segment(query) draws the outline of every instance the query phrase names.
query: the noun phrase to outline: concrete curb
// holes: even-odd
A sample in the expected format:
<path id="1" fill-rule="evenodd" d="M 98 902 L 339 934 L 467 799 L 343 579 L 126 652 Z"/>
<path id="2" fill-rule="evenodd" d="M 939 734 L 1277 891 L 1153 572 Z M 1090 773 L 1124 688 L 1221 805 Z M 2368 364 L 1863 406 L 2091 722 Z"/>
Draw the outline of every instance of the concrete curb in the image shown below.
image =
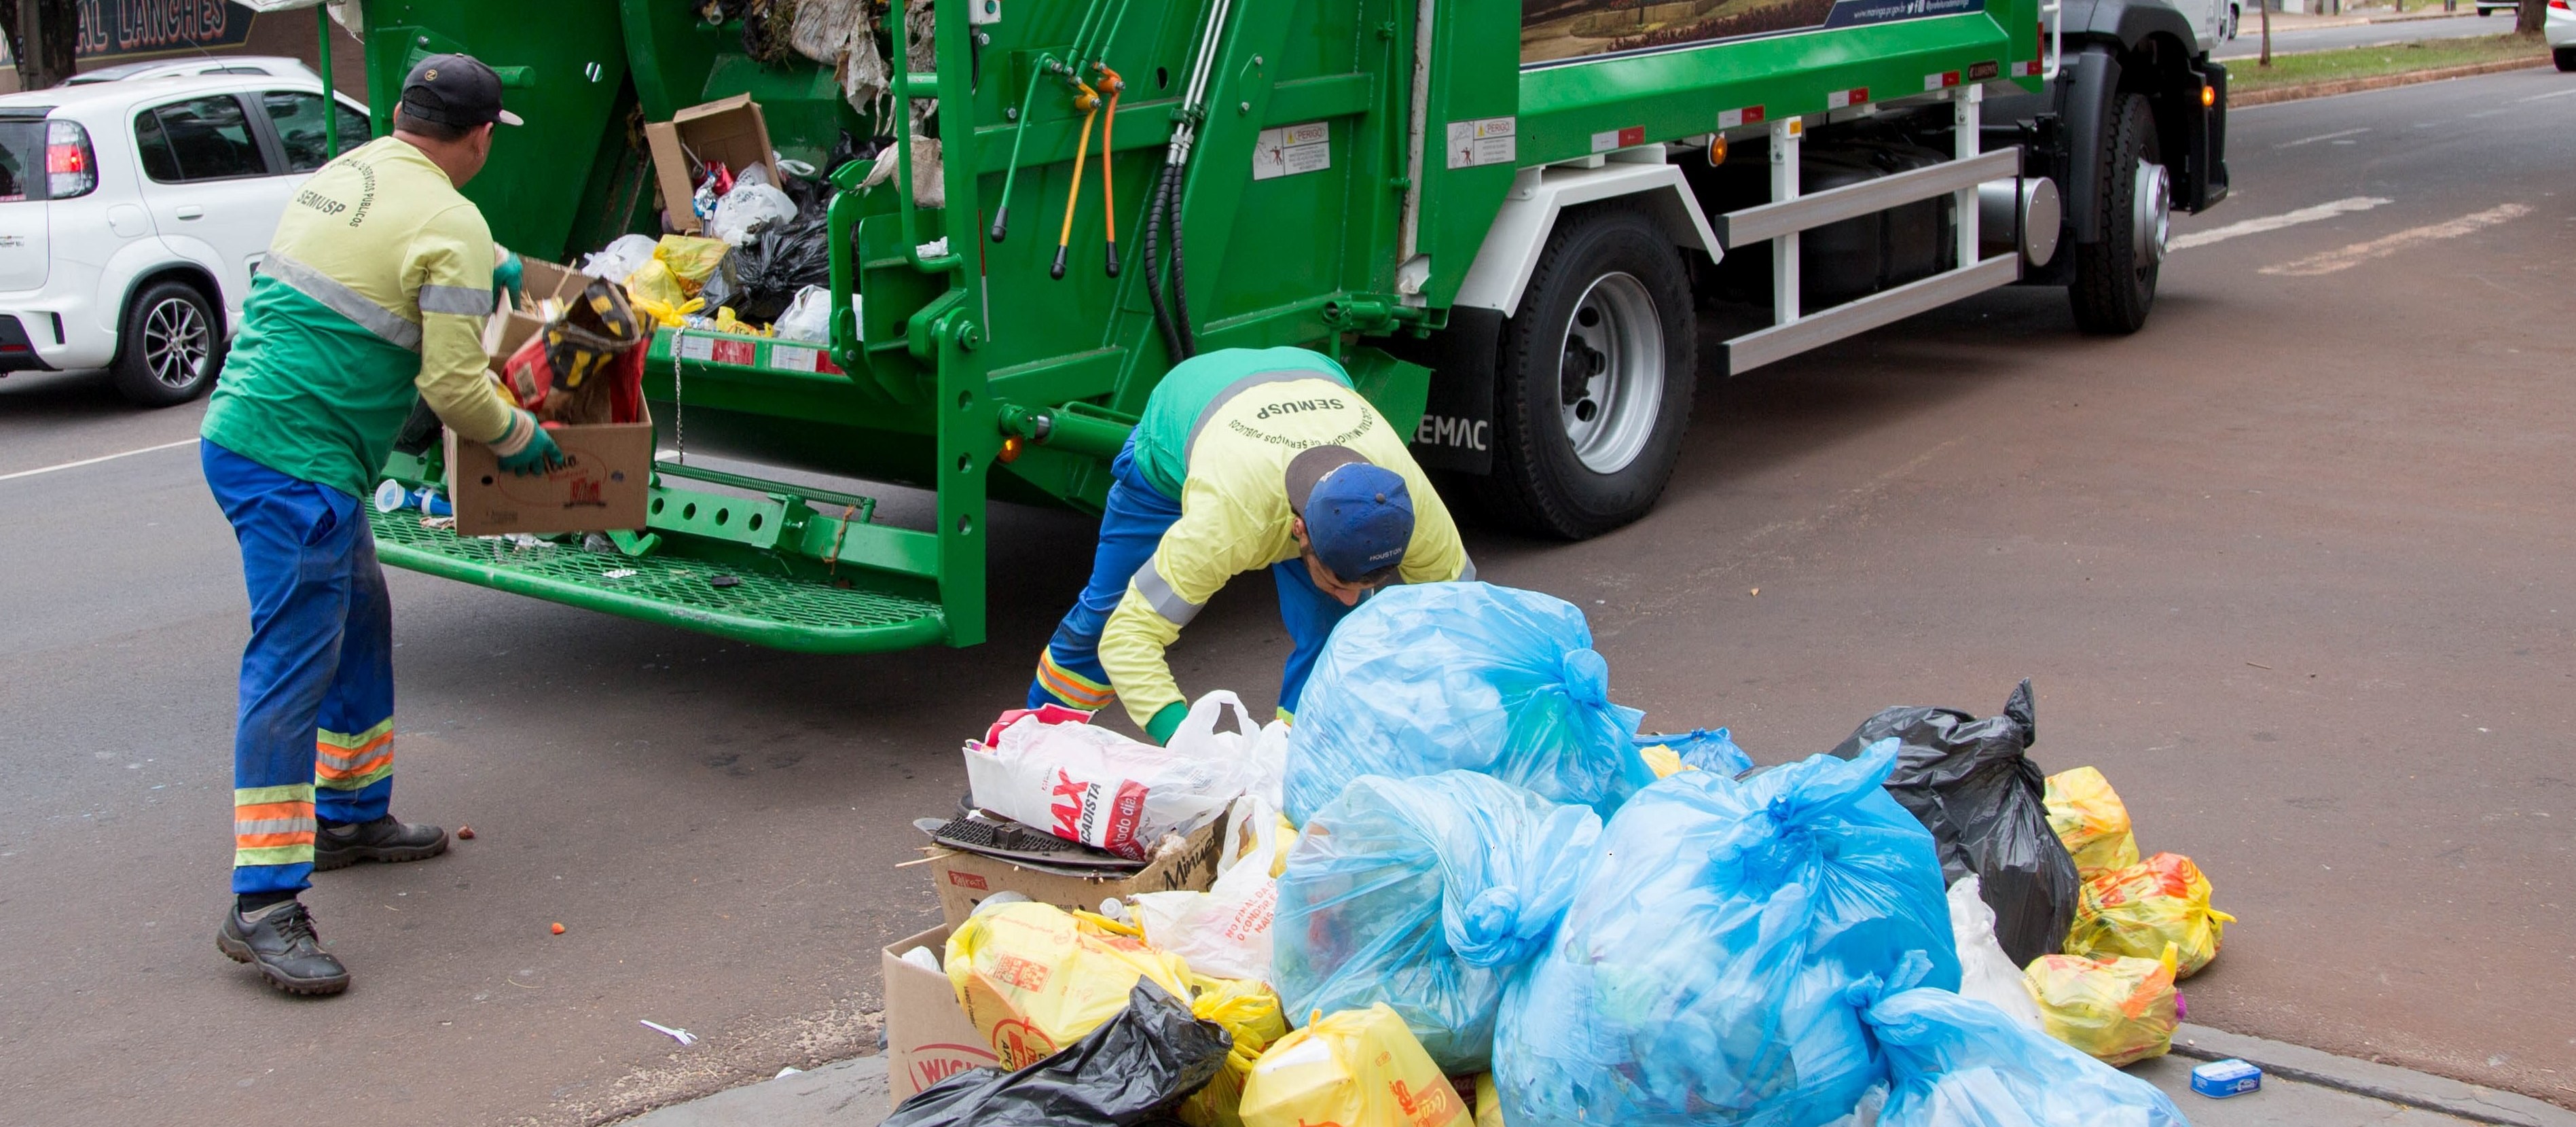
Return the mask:
<path id="1" fill-rule="evenodd" d="M 872 1127 L 889 1114 L 888 1060 L 883 1054 L 836 1061 L 801 1073 L 731 1088 L 699 1099 L 671 1105 L 620 1122 L 619 1127 L 740 1127 L 749 1123 L 768 1127 Z"/>
<path id="2" fill-rule="evenodd" d="M 2200 1060 L 2243 1059 L 2275 1076 L 2500 1127 L 2576 1127 L 2576 1113 L 2539 1100 L 2393 1066 L 2333 1055 L 2314 1049 L 2185 1023 L 2176 1031 L 2171 1053 Z"/>
<path id="3" fill-rule="evenodd" d="M 2278 87 L 2239 94 L 2231 93 L 2228 100 L 2231 109 L 2387 88 L 2427 82 L 2551 66 L 2551 59 L 2544 57 L 2527 60 L 2503 60 L 2394 74 Z"/>

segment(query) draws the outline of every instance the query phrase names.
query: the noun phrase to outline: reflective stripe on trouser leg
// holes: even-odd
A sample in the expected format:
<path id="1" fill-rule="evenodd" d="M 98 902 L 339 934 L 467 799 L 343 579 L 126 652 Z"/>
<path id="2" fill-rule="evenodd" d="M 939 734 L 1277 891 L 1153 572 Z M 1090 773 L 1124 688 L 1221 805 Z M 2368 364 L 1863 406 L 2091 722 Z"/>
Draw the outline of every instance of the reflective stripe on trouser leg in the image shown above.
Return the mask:
<path id="1" fill-rule="evenodd" d="M 354 545 L 347 586 L 348 602 L 337 669 L 317 716 L 314 768 L 318 818 L 325 824 L 369 822 L 387 814 L 394 767 L 393 686 L 390 652 L 391 605 L 370 536 L 359 536 Z"/>
<path id="2" fill-rule="evenodd" d="M 1292 641 L 1292 652 L 1283 671 L 1278 707 L 1284 714 L 1296 712 L 1303 688 L 1335 625 L 1353 609 L 1316 587 L 1302 556 L 1279 562 L 1272 569 L 1278 591 L 1282 619 Z"/>
<path id="3" fill-rule="evenodd" d="M 349 609 L 351 560 L 368 527 L 355 498 L 323 486 L 289 477 L 207 442 L 200 447 L 206 481 L 240 540 L 252 628 L 241 665 L 235 747 L 236 861 L 232 883 L 235 893 L 294 891 L 310 886 L 317 719 L 339 671 L 343 635 Z"/>
<path id="4" fill-rule="evenodd" d="M 1116 695 L 1097 657 L 1097 647 L 1108 618 L 1123 597 L 1133 575 L 1150 559 L 1165 531 L 1181 516 L 1178 502 L 1161 494 L 1134 468 L 1132 439 L 1111 464 L 1113 480 L 1103 512 L 1093 570 L 1075 605 L 1063 619 L 1040 660 L 1025 706 L 1034 708 L 1050 702 L 1086 710 L 1106 708 Z"/>
<path id="5" fill-rule="evenodd" d="M 272 870 L 271 876 L 284 875 L 283 870 L 294 870 L 297 883 L 311 870 L 316 826 L 311 783 L 235 789 L 236 874 L 245 869 Z"/>

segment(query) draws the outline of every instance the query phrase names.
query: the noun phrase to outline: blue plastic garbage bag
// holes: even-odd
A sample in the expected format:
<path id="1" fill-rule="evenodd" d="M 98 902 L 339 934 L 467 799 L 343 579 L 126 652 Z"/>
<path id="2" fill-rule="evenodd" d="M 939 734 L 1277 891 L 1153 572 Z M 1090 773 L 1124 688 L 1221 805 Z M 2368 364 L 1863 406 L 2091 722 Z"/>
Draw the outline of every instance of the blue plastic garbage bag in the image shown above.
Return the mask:
<path id="1" fill-rule="evenodd" d="M 1454 771 L 1413 779 L 1362 776 L 1307 822 L 1277 883 L 1272 978 L 1292 1023 L 1302 1027 L 1312 1012 L 1330 1013 L 1385 1002 L 1401 1016 L 1443 1071 L 1455 1075 L 1487 1070 L 1499 1004 L 1510 973 L 1539 954 L 1571 900 L 1602 828 L 1599 817 L 1586 806 L 1551 803 L 1522 788 L 1478 773 Z"/>
<path id="2" fill-rule="evenodd" d="M 1548 949 L 1509 990 L 1498 1026 L 1494 1071 L 1506 1120 L 1520 1127 L 1582 1124 L 1815 1127 L 1845 1115 L 1886 1070 L 1845 991 L 1856 981 L 1890 974 L 1909 951 L 1929 952 L 1925 983 L 1956 989 L 1959 975 L 1939 863 L 1929 832 L 1880 788 L 1897 761 L 1897 743 L 1889 739 L 1849 762 L 1821 755 L 1737 780 L 1713 771 L 1678 772 L 1637 793 L 1605 826 L 1594 862 Z"/>
<path id="3" fill-rule="evenodd" d="M 1930 966 L 1919 956 L 1900 966 L 1887 988 L 1868 978 L 1846 992 L 1885 1053 L 1893 1086 L 1879 1118 L 1880 1127 L 2189 1127 L 2186 1118 L 2160 1090 L 2012 1018 L 1990 1004 L 1940 989 L 1902 987 Z"/>
<path id="4" fill-rule="evenodd" d="M 1284 795 L 1287 815 L 1301 825 L 1359 776 L 1418 777 L 1458 768 L 1493 775 L 1553 801 L 1586 804 L 1605 817 L 1654 777 L 1631 742 L 1643 712 L 1609 703 L 1606 662 L 1591 647 L 1590 630 L 1579 609 L 1553 596 L 1478 583 L 1439 583 L 1385 588 L 1348 614 L 1336 627 L 1305 688 L 1291 732 Z"/>
<path id="5" fill-rule="evenodd" d="M 1671 747 L 1685 766 L 1735 776 L 1752 770 L 1754 766 L 1748 754 L 1732 741 L 1729 728 L 1722 727 L 1715 729 L 1694 729 L 1686 734 L 1656 735 L 1638 735 L 1632 740 L 1639 749 L 1660 745 Z"/>

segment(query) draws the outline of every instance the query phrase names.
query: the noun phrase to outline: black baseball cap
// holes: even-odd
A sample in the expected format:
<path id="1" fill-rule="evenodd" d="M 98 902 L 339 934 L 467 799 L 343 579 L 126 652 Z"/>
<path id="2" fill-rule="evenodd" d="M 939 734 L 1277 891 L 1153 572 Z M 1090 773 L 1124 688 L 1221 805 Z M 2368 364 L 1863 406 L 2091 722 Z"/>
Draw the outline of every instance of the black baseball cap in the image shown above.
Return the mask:
<path id="1" fill-rule="evenodd" d="M 466 130 L 494 122 L 516 126 L 524 123 L 518 116 L 502 108 L 502 87 L 499 77 L 486 63 L 465 54 L 440 54 L 425 59 L 408 74 L 399 102 L 405 115 Z"/>

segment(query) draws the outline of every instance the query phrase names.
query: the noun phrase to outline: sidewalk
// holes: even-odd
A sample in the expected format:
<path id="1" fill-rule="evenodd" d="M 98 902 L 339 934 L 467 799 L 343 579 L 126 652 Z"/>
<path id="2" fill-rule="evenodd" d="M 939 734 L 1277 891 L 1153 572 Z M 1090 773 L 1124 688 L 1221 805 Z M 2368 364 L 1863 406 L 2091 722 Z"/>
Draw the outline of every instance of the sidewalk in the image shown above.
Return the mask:
<path id="1" fill-rule="evenodd" d="M 2475 16 L 2475 4 L 2464 2 L 2459 10 L 2446 12 L 2440 8 L 2438 0 L 2417 0 L 2421 6 L 2401 14 L 2384 8 L 2350 11 L 2340 14 L 2319 14 L 2274 12 L 2271 17 L 2273 30 L 2276 34 L 2287 31 L 2321 29 L 2339 27 Z M 2494 19 L 2505 20 L 2498 34 L 2512 30 L 2510 13 L 2499 13 Z M 2239 29 L 2256 27 L 2258 16 L 2245 16 Z"/>
<path id="2" fill-rule="evenodd" d="M 2411 1071 L 2187 1024 L 2177 1037 L 2173 1055 L 2135 1065 L 2129 1070 L 2167 1092 L 2196 1127 L 2449 1127 L 2474 1123 L 2499 1127 L 2576 1127 L 2576 1114 L 2543 1102 Z M 875 1127 L 888 1113 L 884 1058 L 863 1056 L 803 1073 L 741 1087 L 625 1120 L 620 1127 Z M 2189 1092 L 2188 1070 L 2201 1060 L 2240 1057 L 2265 1068 L 2263 1090 L 2225 1100 L 2208 1099 Z"/>

